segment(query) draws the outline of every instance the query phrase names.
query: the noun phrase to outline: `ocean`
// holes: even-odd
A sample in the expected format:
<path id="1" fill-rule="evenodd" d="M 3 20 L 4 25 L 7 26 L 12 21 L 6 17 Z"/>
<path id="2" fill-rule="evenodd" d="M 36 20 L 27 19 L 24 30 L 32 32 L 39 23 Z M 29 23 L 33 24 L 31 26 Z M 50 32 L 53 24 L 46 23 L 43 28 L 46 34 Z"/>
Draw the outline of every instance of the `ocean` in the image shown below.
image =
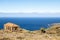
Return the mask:
<path id="1" fill-rule="evenodd" d="M 13 18 L 9 17 L 11 18 L 0 18 L 0 29 L 3 29 L 4 25 L 4 24 L 9 22 L 14 23 L 18 25 L 22 28 L 29 30 L 38 30 L 43 27 L 44 28 L 48 28 L 49 27 L 48 24 L 56 23 L 60 23 L 60 18 Z"/>

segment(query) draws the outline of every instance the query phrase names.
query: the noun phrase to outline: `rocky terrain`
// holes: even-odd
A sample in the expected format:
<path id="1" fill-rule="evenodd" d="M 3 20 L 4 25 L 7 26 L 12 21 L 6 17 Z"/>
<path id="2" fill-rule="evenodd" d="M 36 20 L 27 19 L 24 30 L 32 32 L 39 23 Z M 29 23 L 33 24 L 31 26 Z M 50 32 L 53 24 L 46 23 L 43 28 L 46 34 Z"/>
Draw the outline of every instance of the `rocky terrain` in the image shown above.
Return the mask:
<path id="1" fill-rule="evenodd" d="M 47 29 L 43 28 L 42 28 L 39 30 L 31 31 L 24 29 L 20 28 L 20 30 L 15 32 L 9 31 L 5 31 L 4 29 L 0 30 L 0 40 L 60 40 L 60 24 L 54 24 L 52 25 L 48 28 Z"/>

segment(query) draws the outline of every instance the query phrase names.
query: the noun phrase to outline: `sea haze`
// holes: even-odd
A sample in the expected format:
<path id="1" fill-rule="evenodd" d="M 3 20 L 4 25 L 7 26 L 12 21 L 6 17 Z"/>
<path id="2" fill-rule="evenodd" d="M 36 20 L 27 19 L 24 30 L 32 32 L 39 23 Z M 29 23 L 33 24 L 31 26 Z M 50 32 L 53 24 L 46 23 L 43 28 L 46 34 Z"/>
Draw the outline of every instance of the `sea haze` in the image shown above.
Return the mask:
<path id="1" fill-rule="evenodd" d="M 0 28 L 1 30 L 4 26 L 3 25 L 8 22 L 14 23 L 18 25 L 22 28 L 29 30 L 38 30 L 42 27 L 47 28 L 49 27 L 48 24 L 56 23 L 60 23 L 60 18 L 13 18 L 9 17 L 11 18 L 0 18 Z"/>

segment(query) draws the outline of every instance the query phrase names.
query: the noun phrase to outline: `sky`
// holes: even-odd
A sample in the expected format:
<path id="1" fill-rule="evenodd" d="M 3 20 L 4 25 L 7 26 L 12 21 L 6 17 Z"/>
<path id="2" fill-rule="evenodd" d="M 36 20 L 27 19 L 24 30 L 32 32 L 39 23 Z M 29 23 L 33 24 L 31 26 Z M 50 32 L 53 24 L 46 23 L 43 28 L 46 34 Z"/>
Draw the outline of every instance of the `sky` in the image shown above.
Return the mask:
<path id="1" fill-rule="evenodd" d="M 55 17 L 56 16 L 60 15 L 59 13 L 60 13 L 60 0 L 0 0 L 0 12 L 1 14 L 0 14 L 0 17 L 1 17 L 1 15 L 10 16 L 6 14 L 6 15 L 5 15 L 5 13 L 7 13 L 10 14 L 10 13 L 18 13 L 18 15 L 21 15 L 19 13 L 28 13 L 29 16 L 31 16 L 32 15 L 32 16 L 35 16 L 35 14 L 33 15 L 33 14 L 31 14 L 29 15 L 29 13 L 37 13 L 37 16 L 40 17 L 42 16 L 43 17 L 44 15 L 46 16 L 45 14 L 47 14 L 51 16 L 51 15 Z M 24 14 L 23 15 L 27 16 L 27 14 L 26 15 Z M 13 16 L 16 16 L 11 14 Z M 38 15 L 41 15 L 41 16 L 38 16 Z M 58 13 L 58 15 L 56 15 Z M 4 13 L 4 14 L 1 13 Z M 43 15 L 40 14 L 43 14 Z M 47 16 L 47 17 L 49 17 Z M 39 14 L 38 14 L 39 13 Z M 52 14 L 53 14 L 53 15 Z"/>

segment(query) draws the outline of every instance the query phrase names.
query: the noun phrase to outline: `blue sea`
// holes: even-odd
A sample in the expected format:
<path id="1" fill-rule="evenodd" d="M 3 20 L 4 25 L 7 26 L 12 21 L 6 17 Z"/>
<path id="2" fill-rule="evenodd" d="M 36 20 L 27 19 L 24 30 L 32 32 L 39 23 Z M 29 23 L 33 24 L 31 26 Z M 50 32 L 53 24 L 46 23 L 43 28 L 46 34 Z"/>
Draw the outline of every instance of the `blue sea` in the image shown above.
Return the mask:
<path id="1" fill-rule="evenodd" d="M 9 17 L 11 18 L 0 18 L 0 29 L 3 29 L 5 23 L 9 22 L 14 23 L 18 25 L 22 28 L 29 30 L 38 30 L 42 27 L 47 28 L 49 27 L 48 24 L 56 23 L 60 23 L 60 18 L 13 18 Z"/>

